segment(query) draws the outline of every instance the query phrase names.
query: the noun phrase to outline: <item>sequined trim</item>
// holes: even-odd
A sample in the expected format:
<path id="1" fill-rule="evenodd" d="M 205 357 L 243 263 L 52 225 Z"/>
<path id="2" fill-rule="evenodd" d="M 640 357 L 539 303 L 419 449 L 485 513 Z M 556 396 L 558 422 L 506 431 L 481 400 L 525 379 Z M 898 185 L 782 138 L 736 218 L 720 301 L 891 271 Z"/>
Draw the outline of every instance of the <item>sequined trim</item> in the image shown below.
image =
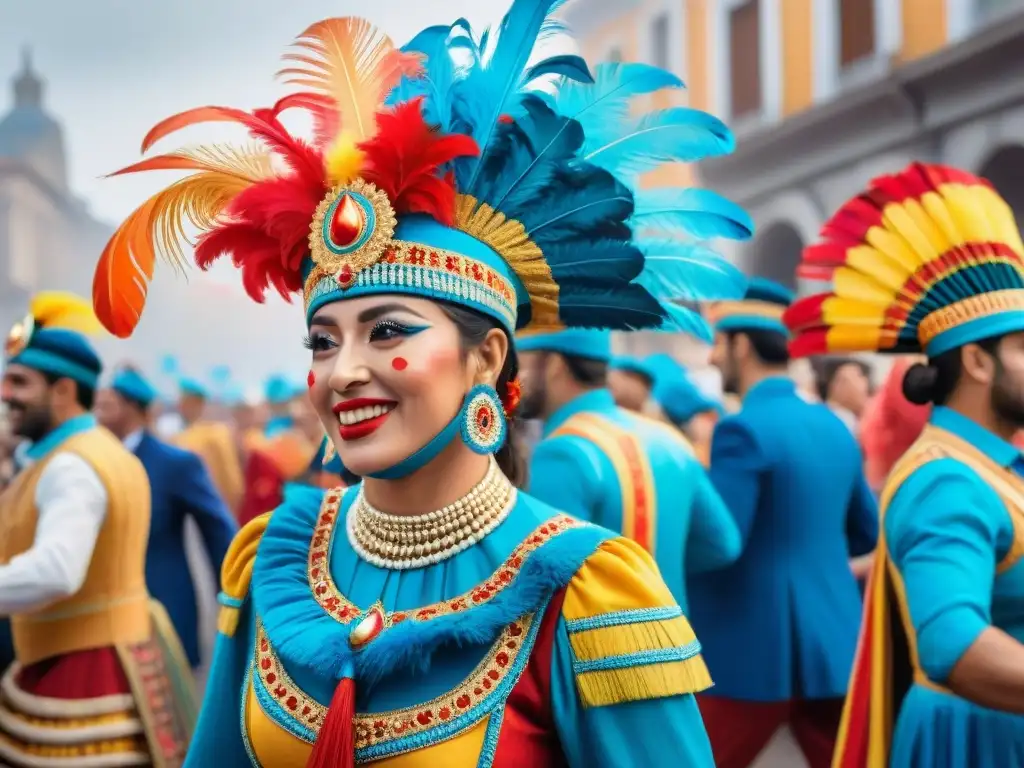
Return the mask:
<path id="1" fill-rule="evenodd" d="M 408 287 L 438 298 L 479 304 L 499 314 L 513 328 L 516 322 L 517 297 L 514 287 L 507 278 L 481 261 L 450 251 L 402 241 L 392 241 L 379 262 L 358 272 L 350 286 L 343 287 L 333 273 L 319 267 L 313 267 L 304 284 L 304 303 L 307 308 L 319 297 L 329 294 L 345 295 L 345 291 L 382 286 Z"/>
<path id="2" fill-rule="evenodd" d="M 515 579 L 527 557 L 545 543 L 566 530 L 585 524 L 567 515 L 559 515 L 541 525 L 516 547 L 503 564 L 486 580 L 468 592 L 446 601 L 407 611 L 393 611 L 385 614 L 385 629 L 408 619 L 423 621 L 467 610 L 486 603 L 492 599 Z M 363 615 L 363 611 L 344 596 L 335 584 L 327 566 L 334 529 L 337 521 L 342 494 L 341 489 L 333 489 L 326 494 L 315 527 L 309 552 L 308 577 L 314 597 L 323 610 L 340 622 L 347 624 Z"/>
<path id="3" fill-rule="evenodd" d="M 357 714 L 354 719 L 355 743 L 360 761 L 412 750 L 442 741 L 471 726 L 502 704 L 521 674 L 536 636 L 535 615 L 529 615 L 506 626 L 497 640 L 471 674 L 457 687 L 428 702 L 412 707 L 380 713 Z M 306 743 L 313 744 L 323 725 L 328 708 L 302 691 L 288 675 L 261 625 L 258 621 L 252 669 L 258 682 L 254 687 L 256 698 L 264 712 L 290 733 Z"/>
<path id="4" fill-rule="evenodd" d="M 1024 311 L 1024 289 L 1006 289 L 979 294 L 948 305 L 929 314 L 920 322 L 918 329 L 918 338 L 921 345 L 925 346 L 942 333 L 970 321 L 1009 311 Z"/>

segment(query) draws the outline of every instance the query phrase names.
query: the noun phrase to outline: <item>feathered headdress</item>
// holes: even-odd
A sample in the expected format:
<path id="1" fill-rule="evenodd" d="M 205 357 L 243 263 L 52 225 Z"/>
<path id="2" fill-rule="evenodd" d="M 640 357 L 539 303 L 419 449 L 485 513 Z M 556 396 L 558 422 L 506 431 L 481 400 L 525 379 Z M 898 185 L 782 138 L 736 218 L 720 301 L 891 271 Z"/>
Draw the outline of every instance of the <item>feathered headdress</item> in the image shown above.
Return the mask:
<path id="1" fill-rule="evenodd" d="M 914 163 L 901 173 L 874 179 L 868 190 L 844 205 L 823 227 L 821 243 L 805 248 L 800 274 L 813 279 L 833 279 L 834 291 L 798 301 L 783 318 L 795 336 L 791 346 L 794 356 L 844 351 L 919 352 L 934 356 L 969 342 L 1024 329 L 1024 245 L 1010 208 L 985 180 L 952 168 Z"/>
<path id="2" fill-rule="evenodd" d="M 139 320 L 158 255 L 180 266 L 186 221 L 200 230 L 194 258 L 202 269 L 227 254 L 241 271 L 246 291 L 259 302 L 270 287 L 285 296 L 302 290 L 308 318 L 326 302 L 372 293 L 408 293 L 459 303 L 491 316 L 510 332 L 523 325 L 699 330 L 699 320 L 665 300 L 732 296 L 742 291 L 742 275 L 697 242 L 714 236 L 749 237 L 752 222 L 741 209 L 705 190 L 636 190 L 638 175 L 668 161 L 691 161 L 732 150 L 732 136 L 722 123 L 696 110 L 670 109 L 638 116 L 630 109 L 632 97 L 681 84 L 674 76 L 645 65 L 606 65 L 593 77 L 579 56 L 555 56 L 528 67 L 536 40 L 562 28 L 548 16 L 561 0 L 517 0 L 496 31 L 476 37 L 466 21 L 425 29 L 401 50 L 364 20 L 349 18 L 320 21 L 301 34 L 282 74 L 292 91 L 271 107 L 248 112 L 223 106 L 192 109 L 162 121 L 144 138 L 143 152 L 174 132 L 203 121 L 237 122 L 256 142 L 246 149 L 209 146 L 154 155 L 117 173 L 165 169 L 194 171 L 141 205 L 117 231 L 103 252 L 94 280 L 94 303 L 100 319 L 115 335 L 129 336 Z M 311 114 L 315 130 L 309 141 L 291 136 L 279 119 L 290 108 Z M 559 82 L 555 96 L 532 88 L 553 77 Z"/>
<path id="3" fill-rule="evenodd" d="M 31 301 L 27 315 L 12 327 L 5 342 L 5 356 L 12 357 L 20 353 L 30 342 L 33 335 L 36 331 L 44 328 L 65 330 L 83 334 L 94 334 L 103 330 L 89 301 L 70 293 L 55 291 L 37 293 Z"/>

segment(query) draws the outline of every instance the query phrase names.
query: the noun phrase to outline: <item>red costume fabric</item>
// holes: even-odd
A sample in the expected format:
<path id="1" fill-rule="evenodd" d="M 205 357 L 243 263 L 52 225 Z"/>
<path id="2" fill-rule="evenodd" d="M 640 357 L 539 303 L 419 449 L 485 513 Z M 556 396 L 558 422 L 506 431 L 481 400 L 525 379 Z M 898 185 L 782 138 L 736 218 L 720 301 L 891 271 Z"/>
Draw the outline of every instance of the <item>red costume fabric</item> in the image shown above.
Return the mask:
<path id="1" fill-rule="evenodd" d="M 894 464 L 918 438 L 928 421 L 931 411 L 931 407 L 913 404 L 904 397 L 902 387 L 903 376 L 915 361 L 908 359 L 901 359 L 895 361 L 879 391 L 869 402 L 862 417 L 860 431 L 860 438 L 865 458 L 865 473 L 871 489 L 880 490 Z"/>

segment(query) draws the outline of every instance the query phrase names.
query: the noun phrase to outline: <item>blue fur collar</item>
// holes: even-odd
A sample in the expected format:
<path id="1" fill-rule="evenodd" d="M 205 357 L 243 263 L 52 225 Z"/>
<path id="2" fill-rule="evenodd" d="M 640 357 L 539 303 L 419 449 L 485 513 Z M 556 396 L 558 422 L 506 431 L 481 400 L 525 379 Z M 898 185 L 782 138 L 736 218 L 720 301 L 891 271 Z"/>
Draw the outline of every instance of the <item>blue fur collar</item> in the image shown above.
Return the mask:
<path id="1" fill-rule="evenodd" d="M 297 665 L 324 679 L 336 680 L 354 675 L 362 684 L 370 685 L 399 669 L 422 673 L 429 668 L 433 653 L 444 644 L 465 645 L 490 642 L 510 622 L 542 607 L 556 591 L 564 587 L 594 550 L 613 533 L 589 524 L 564 530 L 527 556 L 513 581 L 488 602 L 462 612 L 447 614 L 424 621 L 408 619 L 391 627 L 357 653 L 351 649 L 348 639 L 353 623 L 344 624 L 327 614 L 315 600 L 306 574 L 309 550 L 324 493 L 313 488 L 290 494 L 283 505 L 273 513 L 261 541 L 253 567 L 252 588 L 253 603 L 274 648 L 287 666 Z M 355 489 L 348 490 L 339 508 L 336 535 L 344 535 L 344 516 L 353 499 Z"/>

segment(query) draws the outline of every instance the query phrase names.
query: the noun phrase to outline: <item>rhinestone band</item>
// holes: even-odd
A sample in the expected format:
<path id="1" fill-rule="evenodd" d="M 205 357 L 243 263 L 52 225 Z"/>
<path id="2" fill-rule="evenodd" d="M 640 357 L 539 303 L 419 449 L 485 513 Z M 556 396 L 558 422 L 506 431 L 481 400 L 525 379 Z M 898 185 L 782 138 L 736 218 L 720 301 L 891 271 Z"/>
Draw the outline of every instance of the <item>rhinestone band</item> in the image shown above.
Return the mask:
<path id="1" fill-rule="evenodd" d="M 516 490 L 492 458 L 485 478 L 465 496 L 441 509 L 423 515 L 413 516 L 392 515 L 376 509 L 366 500 L 362 488 L 347 517 L 347 530 L 349 541 L 359 557 L 379 567 L 400 570 L 422 567 L 448 559 L 483 539 L 507 517 L 516 500 Z"/>

